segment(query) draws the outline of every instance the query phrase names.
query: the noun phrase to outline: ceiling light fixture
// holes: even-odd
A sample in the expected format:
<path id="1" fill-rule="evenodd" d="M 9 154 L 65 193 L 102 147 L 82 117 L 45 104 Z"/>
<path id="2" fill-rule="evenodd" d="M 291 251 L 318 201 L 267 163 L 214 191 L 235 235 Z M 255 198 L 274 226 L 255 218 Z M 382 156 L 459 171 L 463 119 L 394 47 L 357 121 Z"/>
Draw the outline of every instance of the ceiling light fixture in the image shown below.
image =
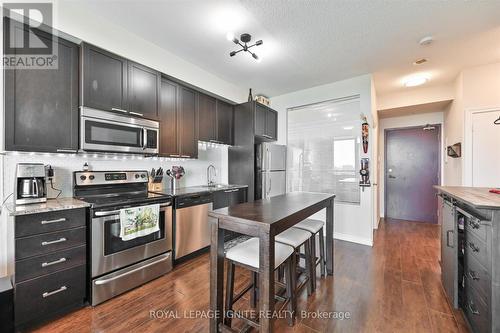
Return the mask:
<path id="1" fill-rule="evenodd" d="M 259 58 L 257 54 L 249 50 L 251 48 L 255 46 L 259 46 L 263 44 L 263 41 L 261 40 L 256 41 L 253 45 L 248 45 L 248 44 L 251 40 L 251 35 L 247 33 L 245 33 L 241 35 L 239 41 L 233 34 L 229 33 L 225 37 L 229 39 L 234 43 L 242 47 L 240 48 L 242 49 L 235 51 L 231 51 L 229 55 L 232 57 L 236 55 L 238 53 L 243 51 L 245 52 L 249 52 L 252 56 L 259 63 L 261 59 Z"/>
<path id="2" fill-rule="evenodd" d="M 429 79 L 430 78 L 426 75 L 423 75 L 419 74 L 421 75 L 416 75 L 408 77 L 403 80 L 403 83 L 405 87 L 413 87 L 421 85 L 426 83 Z"/>
<path id="3" fill-rule="evenodd" d="M 419 43 L 421 46 L 430 45 L 434 40 L 435 39 L 431 36 L 425 36 L 427 37 L 423 37 L 419 42 Z"/>

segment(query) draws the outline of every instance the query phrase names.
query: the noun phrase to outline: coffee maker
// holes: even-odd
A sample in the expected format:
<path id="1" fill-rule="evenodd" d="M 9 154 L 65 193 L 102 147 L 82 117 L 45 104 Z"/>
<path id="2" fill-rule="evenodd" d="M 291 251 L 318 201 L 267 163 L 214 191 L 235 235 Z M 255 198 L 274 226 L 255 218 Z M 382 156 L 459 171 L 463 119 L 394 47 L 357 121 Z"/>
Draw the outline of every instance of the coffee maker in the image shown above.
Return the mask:
<path id="1" fill-rule="evenodd" d="M 44 163 L 18 163 L 16 167 L 15 186 L 14 196 L 16 205 L 46 202 L 47 200 L 46 176 Z"/>

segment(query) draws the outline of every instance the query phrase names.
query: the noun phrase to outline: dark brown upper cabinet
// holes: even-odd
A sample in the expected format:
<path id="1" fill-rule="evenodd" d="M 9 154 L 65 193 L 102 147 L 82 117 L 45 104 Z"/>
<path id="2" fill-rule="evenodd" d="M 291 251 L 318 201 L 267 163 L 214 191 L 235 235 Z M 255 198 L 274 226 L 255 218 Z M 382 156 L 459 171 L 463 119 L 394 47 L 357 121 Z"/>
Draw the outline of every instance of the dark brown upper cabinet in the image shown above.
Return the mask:
<path id="1" fill-rule="evenodd" d="M 197 158 L 198 154 L 198 99 L 196 91 L 173 82 L 166 79 L 161 79 L 159 115 L 160 125 L 160 155 L 170 157 Z"/>
<path id="2" fill-rule="evenodd" d="M 56 69 L 4 69 L 5 87 L 5 149 L 11 151 L 56 152 L 68 153 L 78 151 L 78 78 L 79 46 L 60 37 L 55 39 L 58 53 L 58 65 Z M 13 35 L 20 36 L 29 31 L 27 26 L 13 22 Z M 52 43 L 52 36 L 45 32 L 37 30 L 38 37 L 44 42 Z M 4 18 L 4 24 L 11 24 L 10 19 Z"/>
<path id="3" fill-rule="evenodd" d="M 199 96 L 199 140 L 203 141 L 212 142 L 217 141 L 217 124 L 216 111 L 217 103 L 216 99 L 210 96 L 200 93 Z"/>
<path id="4" fill-rule="evenodd" d="M 126 59 L 101 49 L 89 44 L 84 43 L 82 46 L 82 72 L 81 83 L 83 92 L 82 101 L 82 105 L 102 110 L 126 113 L 128 111 L 127 90 L 128 62 Z"/>
<path id="5" fill-rule="evenodd" d="M 161 74 L 157 71 L 86 43 L 82 43 L 82 74 L 81 83 L 83 92 L 82 101 L 83 106 L 130 115 L 154 119 L 158 119 L 159 97 L 159 90 Z"/>
<path id="6" fill-rule="evenodd" d="M 161 78 L 160 93 L 160 97 L 158 117 L 160 122 L 160 143 L 159 150 L 160 156 L 176 157 L 180 157 L 180 150 L 178 136 L 178 109 L 179 85 L 170 81 Z"/>
<path id="7" fill-rule="evenodd" d="M 179 92 L 178 127 L 179 137 L 179 150 L 182 158 L 198 158 L 198 125 L 197 92 L 194 90 L 180 85 Z"/>
<path id="8" fill-rule="evenodd" d="M 277 141 L 277 123 L 278 115 L 277 111 L 256 102 L 250 102 L 254 103 L 255 111 L 255 135 L 261 139 L 265 141 Z"/>
<path id="9" fill-rule="evenodd" d="M 222 101 L 217 100 L 217 110 L 216 114 L 217 122 L 217 141 L 224 144 L 231 145 L 233 141 L 232 139 L 233 129 L 233 117 L 234 111 L 232 105 Z"/>
<path id="10" fill-rule="evenodd" d="M 204 141 L 232 145 L 233 120 L 233 106 L 230 104 L 201 93 L 199 95 L 199 140 Z"/>
<path id="11" fill-rule="evenodd" d="M 128 110 L 130 114 L 152 119 L 158 119 L 158 113 L 159 87 L 161 79 L 160 73 L 152 69 L 134 62 L 128 60 Z"/>

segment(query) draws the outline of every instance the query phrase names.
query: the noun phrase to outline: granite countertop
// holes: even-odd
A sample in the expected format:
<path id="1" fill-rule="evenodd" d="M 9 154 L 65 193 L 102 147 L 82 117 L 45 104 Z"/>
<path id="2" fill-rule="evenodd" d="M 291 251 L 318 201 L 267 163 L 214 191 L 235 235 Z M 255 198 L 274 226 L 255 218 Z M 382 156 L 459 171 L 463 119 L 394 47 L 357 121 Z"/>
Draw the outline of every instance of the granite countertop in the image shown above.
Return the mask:
<path id="1" fill-rule="evenodd" d="M 199 194 L 210 193 L 221 191 L 231 190 L 232 189 L 246 188 L 249 186 L 246 185 L 222 184 L 218 184 L 217 186 L 195 186 L 176 188 L 175 192 L 168 190 L 162 191 L 162 193 L 176 197 Z"/>
<path id="2" fill-rule="evenodd" d="M 489 192 L 490 188 L 471 187 L 453 186 L 435 186 L 438 191 L 443 192 L 458 200 L 480 209 L 500 209 L 500 194 L 491 193 Z"/>
<path id="3" fill-rule="evenodd" d="M 21 205 L 8 204 L 3 207 L 8 211 L 10 216 L 28 215 L 29 214 L 42 213 L 52 211 L 57 211 L 61 210 L 81 208 L 90 206 L 89 204 L 80 200 L 69 197 L 61 197 L 63 198 L 52 199 L 48 199 L 46 203 L 41 203 Z"/>

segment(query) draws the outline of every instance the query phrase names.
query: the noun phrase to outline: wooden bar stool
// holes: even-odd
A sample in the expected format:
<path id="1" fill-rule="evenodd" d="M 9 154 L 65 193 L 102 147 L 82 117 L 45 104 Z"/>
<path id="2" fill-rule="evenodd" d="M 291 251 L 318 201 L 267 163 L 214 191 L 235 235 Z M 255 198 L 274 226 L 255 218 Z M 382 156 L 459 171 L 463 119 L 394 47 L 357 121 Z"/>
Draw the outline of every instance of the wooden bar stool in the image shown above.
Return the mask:
<path id="1" fill-rule="evenodd" d="M 224 318 L 224 324 L 231 327 L 231 316 L 227 316 L 228 313 L 233 311 L 233 304 L 239 300 L 244 294 L 250 290 L 255 293 L 256 286 L 258 279 L 257 277 L 259 269 L 259 238 L 251 238 L 229 249 L 226 253 L 226 258 L 228 262 L 225 305 Z M 291 316 L 287 316 L 288 323 L 291 327 L 294 323 L 295 311 L 291 305 L 296 304 L 292 272 L 292 259 L 294 252 L 294 248 L 285 244 L 275 242 L 275 270 L 283 265 L 285 269 L 285 278 L 286 298 L 279 296 L 275 296 L 276 299 L 284 302 L 280 312 L 286 305 Z M 234 296 L 234 288 L 235 266 L 237 265 L 252 271 L 252 282 L 239 293 Z M 243 316 L 237 313 L 232 313 L 233 316 L 243 320 L 248 325 L 256 328 L 260 328 L 259 323 Z M 254 307 L 256 301 L 256 297 L 254 293 L 251 298 Z"/>
<path id="2" fill-rule="evenodd" d="M 290 228 L 275 236 L 275 241 L 294 247 L 295 254 L 292 259 L 293 271 L 294 276 L 297 277 L 297 273 L 296 271 L 298 263 L 297 257 L 300 256 L 300 248 L 304 245 L 305 259 L 305 270 L 304 268 L 306 279 L 297 287 L 295 279 L 294 284 L 294 291 L 296 295 L 307 284 L 307 292 L 309 297 L 312 293 L 313 289 L 314 271 L 313 273 L 314 258 L 311 252 L 310 240 L 312 239 L 312 234 L 308 231 L 297 228 Z M 296 304 L 292 307 L 296 310 Z"/>
<path id="3" fill-rule="evenodd" d="M 313 219 L 306 219 L 294 225 L 293 228 L 309 231 L 312 235 L 310 243 L 311 247 L 311 251 L 313 258 L 315 258 L 313 266 L 314 273 L 318 264 L 320 264 L 321 277 L 326 276 L 326 260 L 324 239 L 323 230 L 324 226 L 324 222 L 319 220 Z M 316 259 L 316 248 L 315 237 L 317 236 L 319 237 L 319 241 L 320 253 L 319 258 Z M 313 291 L 316 287 L 316 280 L 313 275 L 312 281 L 313 279 Z"/>

